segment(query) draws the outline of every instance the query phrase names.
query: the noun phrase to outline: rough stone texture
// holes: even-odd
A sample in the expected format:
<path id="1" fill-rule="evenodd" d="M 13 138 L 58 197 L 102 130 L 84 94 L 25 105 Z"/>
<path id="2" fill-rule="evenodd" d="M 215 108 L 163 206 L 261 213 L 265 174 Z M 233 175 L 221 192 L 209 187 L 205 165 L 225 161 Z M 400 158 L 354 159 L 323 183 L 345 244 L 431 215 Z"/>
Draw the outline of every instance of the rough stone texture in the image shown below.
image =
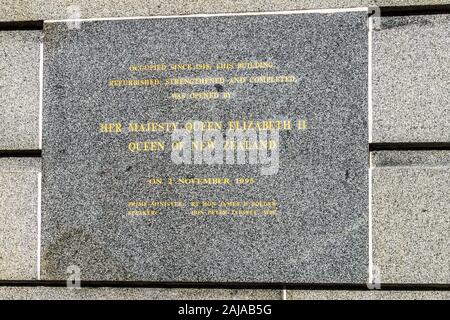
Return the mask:
<path id="1" fill-rule="evenodd" d="M 41 172 L 41 158 L 28 158 L 18 157 L 16 158 L 0 158 L 0 172 L 37 172 Z"/>
<path id="2" fill-rule="evenodd" d="M 221 300 L 280 300 L 283 296 L 281 290 L 226 289 L 193 289 L 171 288 L 115 288 L 111 287 L 91 288 L 82 288 L 78 290 L 73 290 L 62 287 L 9 287 L 5 286 L 0 288 L 0 300 L 117 300 Z M 331 290 L 287 290 L 286 297 L 289 300 L 446 300 L 450 299 L 450 291 L 391 291 L 373 290 L 361 291 Z"/>
<path id="3" fill-rule="evenodd" d="M 281 290 L 264 290 L 242 289 L 195 289 L 173 288 L 115 288 L 111 287 L 93 288 L 69 289 L 62 287 L 0 287 L 0 300 L 117 300 L 115 299 L 124 300 L 279 300 L 282 296 Z"/>
<path id="4" fill-rule="evenodd" d="M 381 17 L 381 30 L 373 32 L 373 142 L 450 142 L 450 96 L 449 92 L 450 84 L 450 39 L 449 35 L 450 21 L 450 15 L 431 15 L 427 16 L 393 17 Z"/>
<path id="5" fill-rule="evenodd" d="M 376 167 L 395 167 L 399 166 L 408 167 L 418 167 L 416 166 L 425 167 L 450 167 L 450 152 L 445 150 L 429 150 L 425 151 L 377 151 L 371 153 L 371 166 Z"/>
<path id="6" fill-rule="evenodd" d="M 361 300 L 450 300 L 450 291 L 393 291 L 371 290 L 364 291 L 326 290 L 287 290 L 287 298 L 290 300 Z"/>
<path id="7" fill-rule="evenodd" d="M 367 12 L 350 13 L 275 15 L 84 22 L 79 30 L 71 30 L 63 23 L 45 24 L 44 98 L 42 267 L 43 279 L 64 279 L 66 268 L 73 263 L 81 268 L 82 280 L 194 281 L 364 283 L 367 279 L 368 156 L 367 147 Z M 177 165 L 170 161 L 170 147 L 161 153 L 133 154 L 126 147 L 132 140 L 159 139 L 169 144 L 170 135 L 165 132 L 109 134 L 99 132 L 99 122 L 120 121 L 126 129 L 129 122 L 206 120 L 227 122 L 233 120 L 299 119 L 308 119 L 312 129 L 281 132 L 280 168 L 276 175 L 260 175 L 260 165 Z M 190 77 L 200 75 L 218 77 L 293 74 L 299 79 L 293 84 L 254 84 L 232 85 L 225 81 L 222 89 L 231 93 L 230 99 L 205 101 L 171 100 L 172 91 L 219 90 L 215 85 L 174 88 L 170 86 L 130 87 L 109 88 L 107 80 L 148 77 Z M 129 73 L 129 64 L 168 63 L 207 63 L 249 61 L 272 61 L 276 65 L 272 71 L 246 70 L 195 72 Z M 273 216 L 210 216 L 191 216 L 190 201 L 272 201 L 278 201 L 278 213 Z M 148 185 L 149 177 L 171 178 L 196 177 L 253 177 L 257 182 L 250 186 L 167 185 Z M 158 201 L 163 200 L 182 201 L 184 208 L 157 208 L 158 216 L 137 217 L 127 216 L 128 201 Z"/>
<path id="8" fill-rule="evenodd" d="M 256 1 L 248 0 L 237 1 L 219 0 L 201 0 L 197 1 L 181 0 L 172 1 L 154 0 L 145 2 L 134 0 L 116 0 L 108 1 L 106 5 L 104 0 L 79 0 L 75 2 L 70 0 L 49 1 L 43 0 L 0 0 L 0 21 L 64 19 L 75 16 L 69 6 L 76 5 L 80 7 L 81 18 L 106 17 L 119 17 L 184 14 L 207 13 L 276 11 L 325 8 L 341 8 L 375 6 L 392 6 L 438 4 L 449 4 L 448 0 L 260 0 Z"/>
<path id="9" fill-rule="evenodd" d="M 392 152 L 378 152 L 373 155 L 372 162 L 381 166 L 373 168 L 373 257 L 375 268 L 375 275 L 379 271 L 382 283 L 402 284 L 406 283 L 419 284 L 450 284 L 450 182 L 449 151 L 435 152 Z M 417 161 L 423 161 L 422 165 L 418 166 Z M 410 160 L 413 166 L 407 166 Z M 403 162 L 398 160 L 404 158 Z"/>
<path id="10" fill-rule="evenodd" d="M 0 31 L 0 143 L 0 150 L 19 149 L 37 149 L 39 145 L 38 137 L 39 83 L 39 47 L 41 31 Z"/>
<path id="11" fill-rule="evenodd" d="M 8 166 L 7 167 L 5 159 L 0 159 L 0 267 L 0 280 L 31 280 L 37 278 L 37 255 L 38 249 L 37 222 L 38 178 L 37 169 L 31 168 L 38 165 L 32 160 L 29 161 L 30 167 L 25 166 L 26 159 L 20 161 L 8 160 Z"/>

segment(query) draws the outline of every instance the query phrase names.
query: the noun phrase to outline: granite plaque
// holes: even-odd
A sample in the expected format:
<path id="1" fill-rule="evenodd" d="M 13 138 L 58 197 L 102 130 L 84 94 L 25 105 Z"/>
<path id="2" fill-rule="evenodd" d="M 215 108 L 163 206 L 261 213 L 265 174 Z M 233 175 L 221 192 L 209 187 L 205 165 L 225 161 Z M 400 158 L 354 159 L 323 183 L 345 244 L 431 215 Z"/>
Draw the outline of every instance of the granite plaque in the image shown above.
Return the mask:
<path id="1" fill-rule="evenodd" d="M 44 23 L 43 161 L 42 202 L 41 279 L 63 280 L 76 269 L 84 281 L 314 283 L 365 283 L 367 278 L 368 248 L 368 45 L 366 9 L 345 12 L 304 12 L 147 18 L 122 20 L 51 21 Z"/>

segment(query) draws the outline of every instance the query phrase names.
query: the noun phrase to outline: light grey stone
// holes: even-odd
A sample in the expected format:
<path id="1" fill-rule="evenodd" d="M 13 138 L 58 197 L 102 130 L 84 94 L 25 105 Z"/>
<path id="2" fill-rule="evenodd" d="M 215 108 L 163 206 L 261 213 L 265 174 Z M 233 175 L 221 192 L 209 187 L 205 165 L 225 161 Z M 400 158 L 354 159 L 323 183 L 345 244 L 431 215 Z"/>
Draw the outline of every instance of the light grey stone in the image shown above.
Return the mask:
<path id="1" fill-rule="evenodd" d="M 36 173 L 41 171 L 41 158 L 25 158 L 21 157 L 13 158 L 0 158 L 0 172 L 34 172 Z"/>
<path id="2" fill-rule="evenodd" d="M 64 287 L 12 287 L 4 286 L 0 288 L 0 300 L 187 300 L 280 300 L 283 296 L 281 290 L 245 289 L 201 289 L 167 288 L 134 288 L 106 287 L 94 288 L 68 289 Z M 446 300 L 450 299 L 450 291 L 416 291 L 354 290 L 287 290 L 286 297 L 289 300 Z"/>
<path id="3" fill-rule="evenodd" d="M 49 23 L 44 26 L 44 124 L 42 216 L 42 278 L 48 280 L 64 279 L 67 267 L 73 264 L 81 268 L 82 280 L 99 280 L 199 282 L 251 282 L 364 283 L 367 279 L 368 208 L 367 49 L 367 14 L 366 10 L 357 12 L 259 15 L 83 22 L 81 29 L 69 29 L 65 23 Z M 281 131 L 279 170 L 272 175 L 261 175 L 261 165 L 208 165 L 174 164 L 169 146 L 163 152 L 131 153 L 127 148 L 129 141 L 158 140 L 172 146 L 168 132 L 132 133 L 127 129 L 130 122 L 175 122 L 181 125 L 191 120 L 220 121 L 225 129 L 230 120 L 291 120 L 294 125 L 301 118 L 308 119 L 312 129 Z M 209 63 L 251 61 L 271 61 L 275 66 L 270 70 L 246 69 L 199 71 L 132 72 L 128 66 L 152 63 Z M 249 203 L 268 200 L 277 202 L 277 214 L 268 216 L 258 209 L 256 215 L 192 215 L 192 201 Z M 224 77 L 222 87 L 216 84 L 185 86 L 108 87 L 109 79 L 150 78 L 196 77 Z M 130 216 L 128 202 L 180 201 L 183 207 L 155 208 L 156 216 Z M 248 83 L 235 85 L 227 81 L 234 75 L 249 77 L 267 75 L 293 75 L 299 78 L 295 83 L 262 84 Z M 171 93 L 180 91 L 189 93 L 196 90 L 231 93 L 229 99 L 203 100 L 171 100 Z M 227 177 L 232 182 L 228 185 L 180 185 L 177 178 Z M 122 134 L 104 134 L 99 131 L 99 124 L 106 121 L 120 121 L 124 128 Z M 233 182 L 240 177 L 254 178 L 255 184 L 239 185 Z M 164 180 L 162 185 L 151 185 L 147 182 L 152 176 Z"/>
<path id="4" fill-rule="evenodd" d="M 373 142 L 450 142 L 450 38 L 449 34 L 450 22 L 450 15 L 430 15 L 428 16 L 389 17 L 381 17 L 381 30 L 373 32 Z"/>
<path id="5" fill-rule="evenodd" d="M 400 284 L 408 283 L 417 284 L 450 284 L 450 168 L 448 162 L 449 151 L 443 152 L 433 152 L 428 155 L 424 152 L 412 152 L 408 155 L 404 152 L 387 151 L 375 153 L 373 161 L 379 165 L 384 165 L 373 168 L 373 211 L 372 215 L 373 237 L 373 258 L 375 269 L 375 274 L 379 273 L 381 283 Z M 418 160 L 424 161 L 422 166 L 417 165 Z M 405 160 L 402 164 L 398 161 L 402 156 Z M 413 165 L 409 167 L 406 159 L 410 160 Z M 435 159 L 445 159 L 440 161 Z"/>
<path id="6" fill-rule="evenodd" d="M 31 280 L 37 278 L 38 242 L 38 219 L 37 215 L 38 199 L 38 173 L 32 170 L 24 168 L 19 164 L 15 165 L 11 164 L 7 169 L 3 165 L 3 161 L 0 161 L 0 275 L 0 280 Z"/>
<path id="7" fill-rule="evenodd" d="M 287 290 L 287 298 L 291 300 L 450 300 L 450 291 L 395 291 L 373 290 L 362 291 L 358 290 Z"/>
<path id="8" fill-rule="evenodd" d="M 0 150 L 38 149 L 39 145 L 39 125 L 38 121 L 39 109 L 39 79 L 40 41 L 41 31 L 0 31 L 0 117 L 1 121 L 0 128 Z"/>
<path id="9" fill-rule="evenodd" d="M 446 150 L 406 151 L 377 151 L 371 153 L 371 167 L 395 167 L 399 166 L 408 167 L 434 167 L 441 168 L 450 167 L 450 152 Z"/>
<path id="10" fill-rule="evenodd" d="M 70 0 L 47 1 L 43 0 L 1 0 L 0 21 L 64 19 L 77 16 L 74 12 L 73 6 L 78 6 L 81 18 L 106 17 L 118 17 L 164 15 L 206 13 L 269 11 L 277 11 L 324 8 L 342 8 L 372 6 L 391 6 L 439 4 L 446 4 L 449 0 L 258 0 L 254 1 L 250 0 L 235 1 L 221 0 L 201 0 L 197 1 L 183 0 L 168 1 L 160 0 L 145 1 L 129 0 L 111 0 L 106 3 L 102 0 L 80 0 L 75 2 Z"/>
<path id="11" fill-rule="evenodd" d="M 168 288 L 131 288 L 109 287 L 91 288 L 71 289 L 64 287 L 0 287 L 0 300 L 280 300 L 282 296 L 281 290 L 243 289 L 202 289 Z"/>

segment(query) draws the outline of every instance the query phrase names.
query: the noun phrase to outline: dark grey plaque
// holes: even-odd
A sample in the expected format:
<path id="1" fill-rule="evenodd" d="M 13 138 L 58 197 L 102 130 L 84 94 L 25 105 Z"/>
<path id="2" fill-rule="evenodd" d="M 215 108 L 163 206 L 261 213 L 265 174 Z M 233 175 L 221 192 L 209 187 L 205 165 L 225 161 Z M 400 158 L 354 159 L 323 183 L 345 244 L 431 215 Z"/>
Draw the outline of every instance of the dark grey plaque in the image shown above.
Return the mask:
<path id="1" fill-rule="evenodd" d="M 166 18 L 46 23 L 44 27 L 44 71 L 42 237 L 41 259 L 42 279 L 66 279 L 68 266 L 80 267 L 82 280 L 102 280 L 194 282 L 364 283 L 367 279 L 368 251 L 368 42 L 365 11 L 331 13 L 305 13 Z M 252 127 L 283 124 L 272 152 L 278 151 L 279 159 L 275 171 L 263 172 L 268 163 L 176 163 L 172 156 L 174 126 L 188 130 L 195 120 L 203 122 L 202 130 L 193 130 L 207 136 L 208 130 L 216 128 L 226 137 L 231 120 Z"/>

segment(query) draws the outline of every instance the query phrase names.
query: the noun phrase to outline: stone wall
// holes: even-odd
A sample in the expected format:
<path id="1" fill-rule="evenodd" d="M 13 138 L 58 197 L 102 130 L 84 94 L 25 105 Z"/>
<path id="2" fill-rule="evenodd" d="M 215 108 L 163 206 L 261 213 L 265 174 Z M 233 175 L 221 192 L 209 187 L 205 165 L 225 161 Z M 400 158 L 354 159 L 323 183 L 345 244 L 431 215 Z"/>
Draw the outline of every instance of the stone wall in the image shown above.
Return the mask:
<path id="1" fill-rule="evenodd" d="M 367 291 L 364 283 L 352 291 L 337 287 L 332 290 L 306 290 L 273 285 L 266 289 L 236 288 L 218 289 L 196 288 L 123 288 L 111 287 L 70 290 L 39 281 L 39 236 L 40 136 L 40 56 L 41 30 L 34 24 L 28 23 L 29 28 L 38 30 L 12 30 L 24 29 L 22 21 L 70 18 L 72 1 L 21 1 L 1 0 L 0 5 L 0 70 L 0 299 L 99 299 L 126 298 L 161 299 L 342 299 L 450 299 L 450 154 L 450 43 L 450 18 L 446 0 L 410 0 L 284 1 L 202 1 L 107 1 L 80 1 L 76 3 L 82 18 L 101 17 L 117 17 L 232 12 L 272 11 L 324 8 L 341 8 L 367 6 L 400 6 L 397 13 L 381 16 L 379 25 L 372 33 L 373 66 L 371 132 L 371 185 L 372 189 L 370 226 L 371 232 L 370 253 L 373 273 L 381 283 L 381 290 Z M 441 12 L 433 12 L 433 7 L 409 15 L 410 5 L 435 5 Z M 430 290 L 415 290 L 423 286 Z"/>

